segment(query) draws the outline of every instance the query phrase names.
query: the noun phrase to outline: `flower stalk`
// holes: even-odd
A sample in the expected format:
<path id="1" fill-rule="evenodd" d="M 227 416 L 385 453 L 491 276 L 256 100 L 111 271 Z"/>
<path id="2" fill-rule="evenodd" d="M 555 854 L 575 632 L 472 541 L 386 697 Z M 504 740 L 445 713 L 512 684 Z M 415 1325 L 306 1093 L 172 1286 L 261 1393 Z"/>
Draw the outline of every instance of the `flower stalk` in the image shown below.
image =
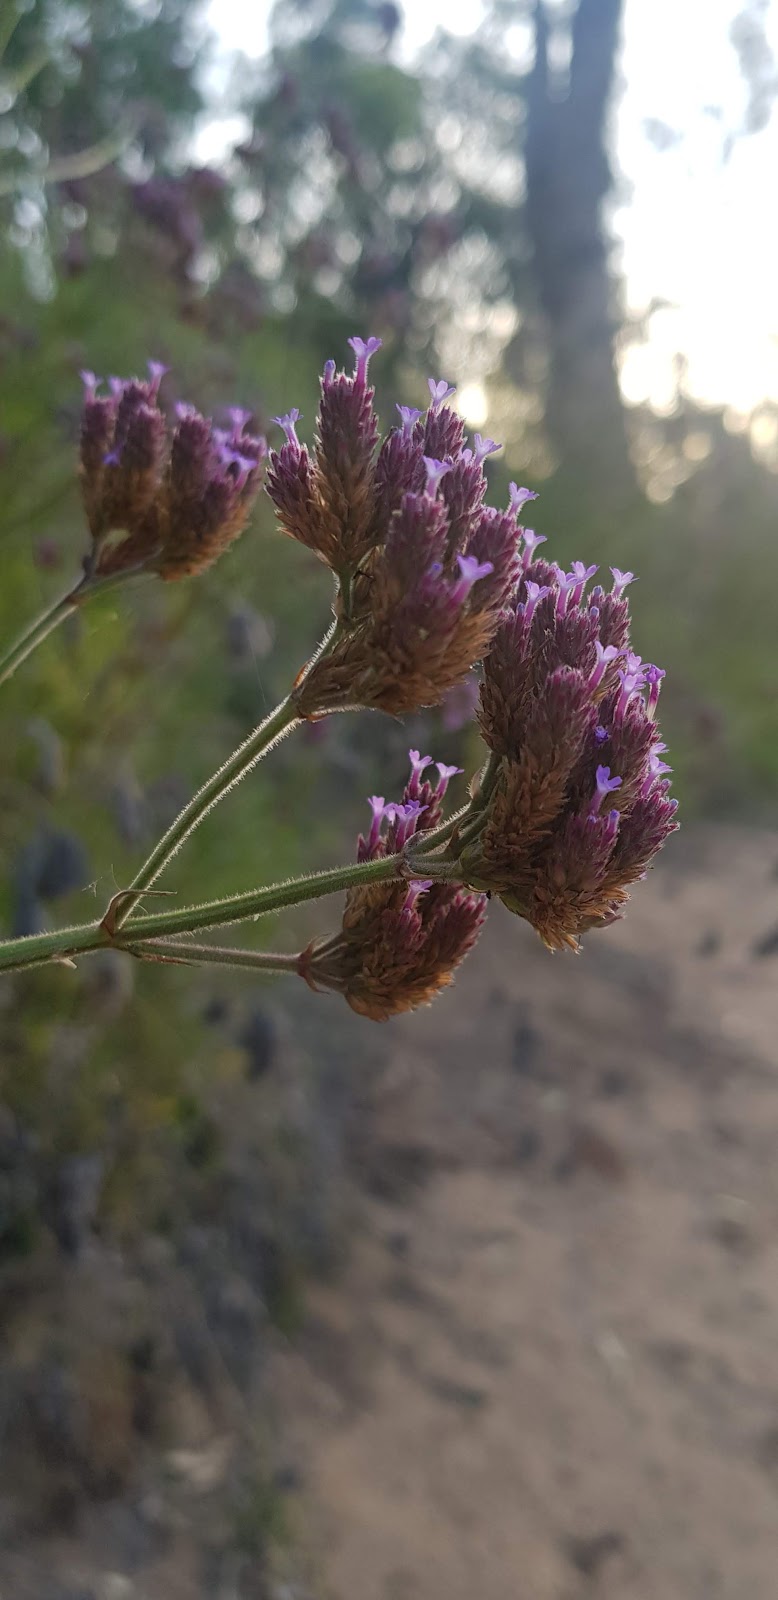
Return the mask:
<path id="1" fill-rule="evenodd" d="M 140 954 L 145 939 L 154 940 L 255 919 L 270 912 L 298 905 L 340 891 L 408 878 L 408 864 L 401 853 L 338 867 L 201 904 L 137 916 L 124 936 L 120 928 L 112 929 L 104 922 L 77 926 L 7 941 L 0 945 L 0 971 L 17 971 L 54 962 L 71 962 L 74 958 L 108 948 L 127 948 Z"/>

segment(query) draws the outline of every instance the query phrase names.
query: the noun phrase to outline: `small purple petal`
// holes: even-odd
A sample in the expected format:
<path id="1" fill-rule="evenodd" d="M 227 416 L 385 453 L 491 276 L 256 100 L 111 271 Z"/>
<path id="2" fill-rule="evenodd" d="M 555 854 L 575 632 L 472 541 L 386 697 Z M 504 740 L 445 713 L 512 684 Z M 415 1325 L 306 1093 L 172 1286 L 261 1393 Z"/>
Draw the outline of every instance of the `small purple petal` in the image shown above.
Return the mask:
<path id="1" fill-rule="evenodd" d="M 97 377 L 94 372 L 85 369 L 80 371 L 79 376 L 85 388 L 85 399 L 89 401 L 94 401 L 96 397 L 96 393 L 102 380 Z"/>
<path id="2" fill-rule="evenodd" d="M 446 474 L 452 470 L 452 463 L 444 462 L 428 457 L 423 457 L 427 478 L 425 493 L 434 499 L 437 494 L 437 489 L 440 481 Z"/>
<path id="3" fill-rule="evenodd" d="M 614 713 L 614 717 L 618 720 L 622 720 L 628 704 L 634 693 L 642 686 L 643 680 L 641 675 L 637 673 L 630 673 L 619 668 L 618 673 L 621 689 Z"/>
<path id="4" fill-rule="evenodd" d="M 530 491 L 528 488 L 519 486 L 514 482 L 509 483 L 509 492 L 510 498 L 509 505 L 509 509 L 517 514 L 520 512 L 524 504 L 538 498 L 537 492 Z"/>
<path id="5" fill-rule="evenodd" d="M 630 572 L 622 572 L 619 568 L 611 567 L 610 569 L 614 580 L 612 592 L 616 598 L 621 598 L 624 590 L 627 586 L 636 580 L 634 575 Z"/>
<path id="6" fill-rule="evenodd" d="M 378 796 L 370 796 L 368 802 L 372 811 L 372 821 L 367 844 L 368 854 L 372 856 L 378 843 L 387 809 L 385 805 L 384 797 Z"/>
<path id="7" fill-rule="evenodd" d="M 525 580 L 526 599 L 524 605 L 524 618 L 527 625 L 531 623 L 537 604 L 551 591 L 547 585 L 541 586 L 532 580 Z"/>
<path id="8" fill-rule="evenodd" d="M 235 476 L 235 484 L 238 489 L 243 488 L 249 476 L 256 468 L 257 464 L 253 459 L 244 456 L 238 451 L 234 450 L 226 452 L 222 459 L 226 467 L 236 466 L 239 470 Z"/>
<path id="9" fill-rule="evenodd" d="M 558 587 L 556 606 L 556 614 L 559 618 L 566 613 L 569 601 L 577 585 L 577 578 L 575 572 L 565 573 L 557 566 L 555 571 Z"/>
<path id="10" fill-rule="evenodd" d="M 524 571 L 533 563 L 535 552 L 538 546 L 547 541 L 547 536 L 540 535 L 530 528 L 525 528 L 523 531 L 523 542 L 524 546 L 522 558 Z"/>
<path id="11" fill-rule="evenodd" d="M 325 388 L 330 386 L 334 379 L 336 371 L 336 362 L 330 358 L 325 364 L 323 371 L 323 385 Z"/>
<path id="12" fill-rule="evenodd" d="M 232 424 L 232 435 L 236 442 L 240 439 L 250 419 L 252 414 L 249 410 L 239 407 L 230 407 L 227 412 Z"/>
<path id="13" fill-rule="evenodd" d="M 604 647 L 599 639 L 595 640 L 596 661 L 588 681 L 588 688 L 593 691 L 598 688 L 605 674 L 607 668 L 619 655 L 618 648 L 612 645 Z"/>
<path id="14" fill-rule="evenodd" d="M 436 765 L 439 776 L 436 793 L 439 801 L 446 795 L 449 782 L 451 778 L 462 773 L 465 770 L 456 766 L 451 766 L 438 762 Z"/>
<path id="15" fill-rule="evenodd" d="M 358 337 L 352 337 L 347 341 L 357 357 L 355 372 L 355 380 L 362 385 L 367 382 L 369 359 L 382 347 L 382 339 L 371 336 L 366 341 Z"/>
<path id="16" fill-rule="evenodd" d="M 596 768 L 596 788 L 591 804 L 590 815 L 598 815 L 603 800 L 610 793 L 622 786 L 622 777 L 612 777 L 608 766 L 601 765 Z"/>
<path id="17" fill-rule="evenodd" d="M 196 406 L 180 401 L 175 404 L 174 410 L 177 419 L 181 421 L 191 419 L 197 415 Z"/>
<path id="18" fill-rule="evenodd" d="M 457 555 L 457 561 L 460 571 L 460 577 L 455 583 L 450 596 L 452 603 L 458 605 L 462 604 L 466 599 L 473 585 L 482 578 L 487 576 L 494 571 L 493 563 L 489 562 L 480 563 L 477 558 L 464 555 Z"/>
<path id="19" fill-rule="evenodd" d="M 574 605 L 580 604 L 586 584 L 591 577 L 595 575 L 598 569 L 597 565 L 586 567 L 581 561 L 573 561 L 572 566 L 572 572 L 576 580 L 575 586 L 572 593 L 571 602 Z"/>
<path id="20" fill-rule="evenodd" d="M 648 770 L 640 791 L 641 798 L 646 798 L 653 788 L 656 781 L 674 770 L 668 763 L 664 762 L 658 754 L 652 752 L 649 757 L 648 764 Z"/>
<path id="21" fill-rule="evenodd" d="M 295 424 L 301 419 L 301 414 L 298 408 L 292 408 L 289 413 L 282 416 L 272 417 L 272 421 L 283 429 L 288 443 L 299 448 L 299 441 L 297 437 Z"/>
<path id="22" fill-rule="evenodd" d="M 479 464 L 488 456 L 500 450 L 503 446 L 491 439 L 485 439 L 478 433 L 474 433 L 474 460 Z"/>
<path id="23" fill-rule="evenodd" d="M 616 838 L 621 820 L 619 811 L 613 808 L 607 815 L 605 830 L 605 837 L 608 843 L 612 843 Z"/>
<path id="24" fill-rule="evenodd" d="M 414 800 L 418 798 L 421 774 L 432 764 L 432 757 L 428 756 L 422 757 L 419 751 L 411 749 L 408 753 L 411 764 L 411 777 L 407 786 L 409 797 Z"/>
<path id="25" fill-rule="evenodd" d="M 170 368 L 161 362 L 149 360 L 147 364 L 149 379 L 149 387 L 152 398 L 156 399 L 162 379 L 169 372 Z"/>
<path id="26" fill-rule="evenodd" d="M 400 415 L 402 422 L 402 432 L 406 437 L 410 437 L 416 422 L 423 413 L 417 408 L 397 404 L 396 408 Z"/>
<path id="27" fill-rule="evenodd" d="M 431 397 L 431 404 L 430 409 L 434 410 L 444 403 L 455 394 L 456 390 L 455 386 L 448 384 L 446 380 L 442 379 L 437 381 L 431 378 L 428 381 L 428 386 Z"/>
<path id="28" fill-rule="evenodd" d="M 597 744 L 600 745 L 607 741 L 609 737 L 609 732 L 604 726 L 598 725 L 594 732 L 594 737 Z"/>
<path id="29" fill-rule="evenodd" d="M 417 801 L 411 801 L 401 805 L 393 805 L 392 810 L 395 828 L 395 847 L 397 851 L 401 850 L 407 841 L 416 831 L 419 817 L 429 807 Z"/>
<path id="30" fill-rule="evenodd" d="M 655 715 L 659 697 L 661 683 L 666 674 L 664 670 L 655 665 L 651 664 L 644 669 L 644 681 L 649 687 L 649 694 L 647 708 L 648 715 L 653 718 Z"/>

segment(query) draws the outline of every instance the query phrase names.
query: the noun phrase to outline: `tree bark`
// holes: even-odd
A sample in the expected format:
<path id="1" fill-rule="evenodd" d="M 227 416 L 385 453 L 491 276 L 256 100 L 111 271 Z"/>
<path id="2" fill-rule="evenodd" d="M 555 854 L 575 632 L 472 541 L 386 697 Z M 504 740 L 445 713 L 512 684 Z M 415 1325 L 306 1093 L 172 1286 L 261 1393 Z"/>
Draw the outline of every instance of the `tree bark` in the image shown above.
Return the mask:
<path id="1" fill-rule="evenodd" d="M 607 119 L 620 27 L 622 0 L 580 0 L 572 24 L 572 53 L 567 93 L 560 94 L 549 65 L 549 23 L 543 0 L 536 0 L 534 14 L 536 55 L 529 88 L 526 147 L 527 218 L 532 246 L 536 292 L 546 325 L 550 357 L 547 426 L 563 471 L 579 472 L 610 500 L 630 500 L 636 489 L 614 359 L 615 334 L 614 291 L 601 208 L 613 182 L 606 146 Z"/>

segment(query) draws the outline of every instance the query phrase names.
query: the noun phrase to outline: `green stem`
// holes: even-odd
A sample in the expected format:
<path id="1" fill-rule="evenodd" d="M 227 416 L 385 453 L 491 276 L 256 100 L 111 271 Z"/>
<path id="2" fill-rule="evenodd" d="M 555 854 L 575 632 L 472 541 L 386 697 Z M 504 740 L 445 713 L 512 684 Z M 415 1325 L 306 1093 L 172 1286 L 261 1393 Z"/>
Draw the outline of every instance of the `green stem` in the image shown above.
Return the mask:
<path id="1" fill-rule="evenodd" d="M 262 971 L 299 974 L 299 954 L 286 954 L 275 952 L 265 952 L 214 945 L 196 944 L 185 941 L 150 939 L 124 946 L 130 953 L 142 959 L 186 965 L 195 964 L 219 965 L 234 968 L 264 970 Z"/>
<path id="2" fill-rule="evenodd" d="M 211 809 L 276 745 L 301 721 L 295 706 L 295 695 L 305 677 L 315 663 L 332 648 L 338 637 L 337 625 L 333 625 L 306 666 L 292 693 L 264 720 L 194 796 L 179 814 L 134 878 L 127 891 L 115 897 L 106 915 L 107 924 L 115 933 L 131 917 L 138 901 L 157 879 L 188 837 L 199 825 Z"/>
<path id="3" fill-rule="evenodd" d="M 134 919 L 126 935 L 126 942 L 136 942 L 147 937 L 164 936 L 196 931 L 246 920 L 356 886 L 404 878 L 408 874 L 403 857 L 395 855 L 361 863 L 338 867 L 199 905 L 140 916 Z"/>
<path id="4" fill-rule="evenodd" d="M 414 857 L 408 856 L 408 865 L 414 878 L 430 878 L 436 881 L 462 881 L 460 864 L 458 860 L 447 861 L 444 856 L 437 855 L 429 857 L 419 855 Z"/>
<path id="5" fill-rule="evenodd" d="M 104 948 L 131 948 L 148 939 L 186 933 L 256 918 L 269 912 L 296 905 L 353 887 L 408 878 L 408 868 L 403 856 L 398 854 L 361 863 L 343 866 L 195 906 L 136 917 L 124 937 L 118 931 L 112 934 L 104 923 L 79 926 L 0 943 L 0 971 L 14 971 L 55 962 L 66 962 L 79 955 L 89 954 Z"/>
<path id="6" fill-rule="evenodd" d="M 469 815 L 473 802 L 468 802 L 455 813 L 440 824 L 434 829 L 426 831 L 422 830 L 411 838 L 408 845 L 409 853 L 412 852 L 414 844 L 418 843 L 420 850 L 426 855 L 428 851 L 448 842 L 457 829 L 460 823 Z"/>
<path id="7" fill-rule="evenodd" d="M 77 591 L 72 591 L 41 614 L 27 629 L 7 652 L 0 659 L 0 684 L 11 677 L 18 667 L 56 627 L 77 609 L 80 600 L 75 598 Z"/>
<path id="8" fill-rule="evenodd" d="M 144 575 L 143 566 L 103 577 L 95 576 L 88 570 L 71 591 L 38 616 L 8 651 L 0 659 L 0 684 L 8 680 L 44 639 L 69 616 L 94 595 L 113 589 L 135 577 Z"/>
<path id="9" fill-rule="evenodd" d="M 131 915 L 139 899 L 153 884 L 187 839 L 209 812 L 300 720 L 291 699 L 287 697 L 252 733 L 202 787 L 180 813 L 139 870 L 125 894 L 115 900 L 114 930 L 118 931 Z M 136 928 L 140 919 L 134 919 Z"/>

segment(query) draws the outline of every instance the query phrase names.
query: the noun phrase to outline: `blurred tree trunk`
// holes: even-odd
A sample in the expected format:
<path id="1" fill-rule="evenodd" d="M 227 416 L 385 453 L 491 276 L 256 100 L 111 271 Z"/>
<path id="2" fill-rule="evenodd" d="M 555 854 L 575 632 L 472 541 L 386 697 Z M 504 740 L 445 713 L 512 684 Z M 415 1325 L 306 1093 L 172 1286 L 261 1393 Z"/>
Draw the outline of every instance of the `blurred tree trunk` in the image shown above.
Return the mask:
<path id="1" fill-rule="evenodd" d="M 547 427 L 563 468 L 577 472 L 612 503 L 630 499 L 636 490 L 614 363 L 614 291 L 602 221 L 602 204 L 614 182 L 606 150 L 606 129 L 623 0 L 580 0 L 571 25 L 572 49 L 567 90 L 563 93 L 549 61 L 549 23 L 543 0 L 536 0 L 534 15 L 536 55 L 529 88 L 526 151 L 528 224 L 533 250 L 536 291 L 546 321 L 550 361 Z"/>

